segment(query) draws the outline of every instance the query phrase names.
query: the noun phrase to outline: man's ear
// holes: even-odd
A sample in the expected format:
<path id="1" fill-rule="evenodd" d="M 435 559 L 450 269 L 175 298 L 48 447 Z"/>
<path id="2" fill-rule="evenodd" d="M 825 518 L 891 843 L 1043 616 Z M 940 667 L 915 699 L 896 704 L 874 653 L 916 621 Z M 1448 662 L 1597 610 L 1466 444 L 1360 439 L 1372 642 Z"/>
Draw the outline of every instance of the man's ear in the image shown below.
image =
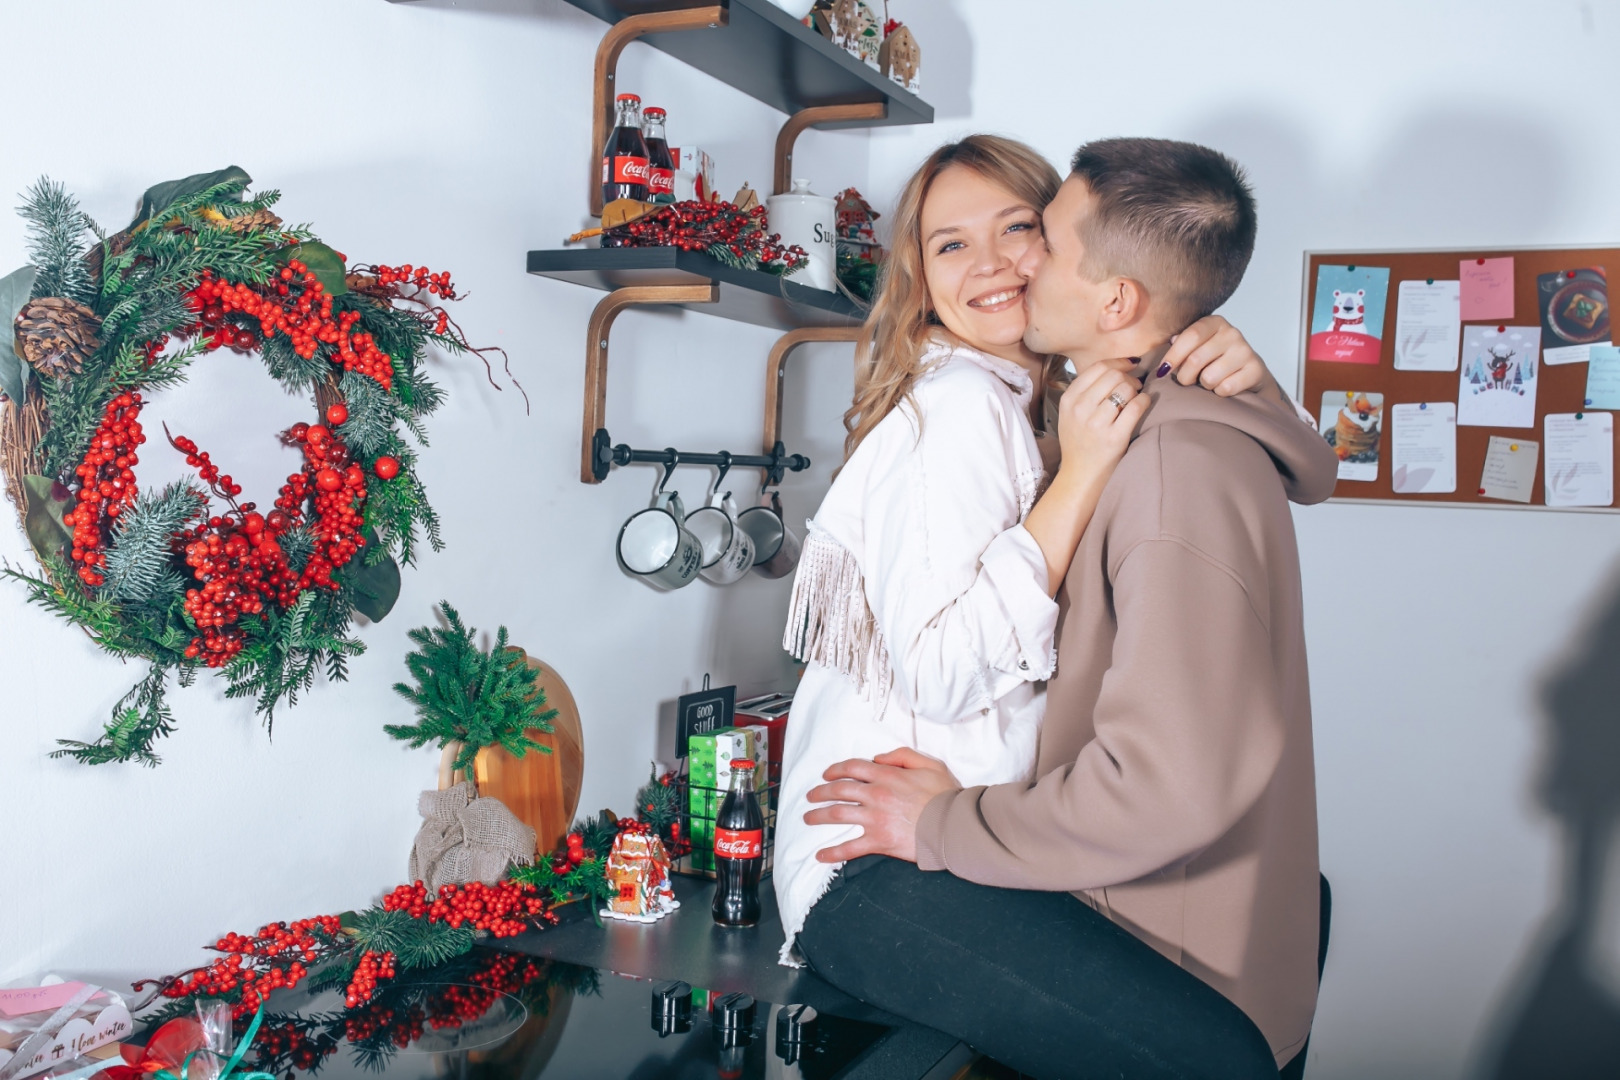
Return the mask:
<path id="1" fill-rule="evenodd" d="M 1145 318 L 1148 305 L 1148 295 L 1139 281 L 1124 277 L 1115 277 L 1108 282 L 1106 298 L 1099 317 L 1099 328 L 1103 333 L 1125 330 Z"/>

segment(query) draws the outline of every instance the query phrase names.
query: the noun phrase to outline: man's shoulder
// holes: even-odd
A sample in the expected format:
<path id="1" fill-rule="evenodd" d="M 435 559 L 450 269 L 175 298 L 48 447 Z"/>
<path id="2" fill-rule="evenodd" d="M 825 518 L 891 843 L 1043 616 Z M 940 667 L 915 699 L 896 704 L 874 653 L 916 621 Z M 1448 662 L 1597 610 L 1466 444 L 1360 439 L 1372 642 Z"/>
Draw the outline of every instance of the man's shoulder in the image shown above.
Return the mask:
<path id="1" fill-rule="evenodd" d="M 1261 443 L 1236 427 L 1209 420 L 1187 419 L 1160 424 L 1140 435 L 1128 449 L 1109 485 L 1108 523 L 1111 546 L 1117 553 L 1145 540 L 1172 539 L 1204 550 L 1220 558 L 1234 546 L 1250 547 L 1257 525 L 1290 518 L 1282 480 L 1270 455 Z"/>

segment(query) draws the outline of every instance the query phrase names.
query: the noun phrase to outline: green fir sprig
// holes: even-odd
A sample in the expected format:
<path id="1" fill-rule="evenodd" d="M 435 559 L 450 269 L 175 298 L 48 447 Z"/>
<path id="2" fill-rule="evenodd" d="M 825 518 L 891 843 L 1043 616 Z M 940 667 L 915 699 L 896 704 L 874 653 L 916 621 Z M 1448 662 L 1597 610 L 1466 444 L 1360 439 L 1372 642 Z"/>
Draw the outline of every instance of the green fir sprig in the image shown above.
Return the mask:
<path id="1" fill-rule="evenodd" d="M 465 626 L 458 612 L 444 600 L 437 606 L 447 626 L 413 628 L 407 637 L 419 647 L 406 656 L 406 666 L 416 685 L 396 683 L 393 690 L 415 706 L 418 722 L 408 725 L 385 725 L 385 732 L 417 748 L 431 742 L 443 747 L 454 741 L 462 745 L 452 768 L 467 769 L 480 749 L 498 745 L 519 758 L 531 749 L 549 753 L 551 749 L 530 737 L 530 729 L 550 733 L 557 709 L 545 709 L 545 691 L 537 685 L 537 671 L 527 664 L 521 651 L 509 647 L 507 629 L 500 626 L 492 650 L 480 650 L 474 640 L 475 630 Z"/>

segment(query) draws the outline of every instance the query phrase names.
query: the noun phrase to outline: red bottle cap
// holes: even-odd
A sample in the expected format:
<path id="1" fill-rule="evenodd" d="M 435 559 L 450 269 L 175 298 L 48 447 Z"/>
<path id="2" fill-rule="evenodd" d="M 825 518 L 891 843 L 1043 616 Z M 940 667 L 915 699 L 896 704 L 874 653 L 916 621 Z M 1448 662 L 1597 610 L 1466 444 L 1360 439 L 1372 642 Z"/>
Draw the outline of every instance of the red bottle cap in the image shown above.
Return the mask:
<path id="1" fill-rule="evenodd" d="M 622 93 L 616 96 L 616 101 L 622 102 L 627 101 L 633 101 L 639 104 L 641 100 L 638 95 L 631 93 Z"/>
<path id="2" fill-rule="evenodd" d="M 733 760 L 731 767 L 734 770 L 751 770 L 755 768 L 755 762 L 751 760 Z"/>
<path id="3" fill-rule="evenodd" d="M 649 118 L 665 119 L 667 115 L 663 108 L 652 106 L 648 106 L 643 111 L 644 117 Z"/>

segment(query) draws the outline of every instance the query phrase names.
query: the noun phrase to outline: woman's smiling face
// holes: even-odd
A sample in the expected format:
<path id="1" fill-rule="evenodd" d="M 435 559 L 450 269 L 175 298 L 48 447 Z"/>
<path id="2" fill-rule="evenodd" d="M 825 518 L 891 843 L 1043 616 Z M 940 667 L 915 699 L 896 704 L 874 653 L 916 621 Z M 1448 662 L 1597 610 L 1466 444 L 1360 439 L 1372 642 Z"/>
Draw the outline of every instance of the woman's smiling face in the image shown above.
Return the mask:
<path id="1" fill-rule="evenodd" d="M 1041 241 L 1039 208 L 1028 205 L 1012 193 L 966 167 L 949 167 L 937 177 L 928 191 L 920 214 L 924 275 L 932 307 L 944 327 L 968 345 L 985 352 L 1001 354 L 1020 348 L 1027 322 L 1024 302 L 1025 280 L 1015 271 L 1020 258 L 1030 246 Z"/>

